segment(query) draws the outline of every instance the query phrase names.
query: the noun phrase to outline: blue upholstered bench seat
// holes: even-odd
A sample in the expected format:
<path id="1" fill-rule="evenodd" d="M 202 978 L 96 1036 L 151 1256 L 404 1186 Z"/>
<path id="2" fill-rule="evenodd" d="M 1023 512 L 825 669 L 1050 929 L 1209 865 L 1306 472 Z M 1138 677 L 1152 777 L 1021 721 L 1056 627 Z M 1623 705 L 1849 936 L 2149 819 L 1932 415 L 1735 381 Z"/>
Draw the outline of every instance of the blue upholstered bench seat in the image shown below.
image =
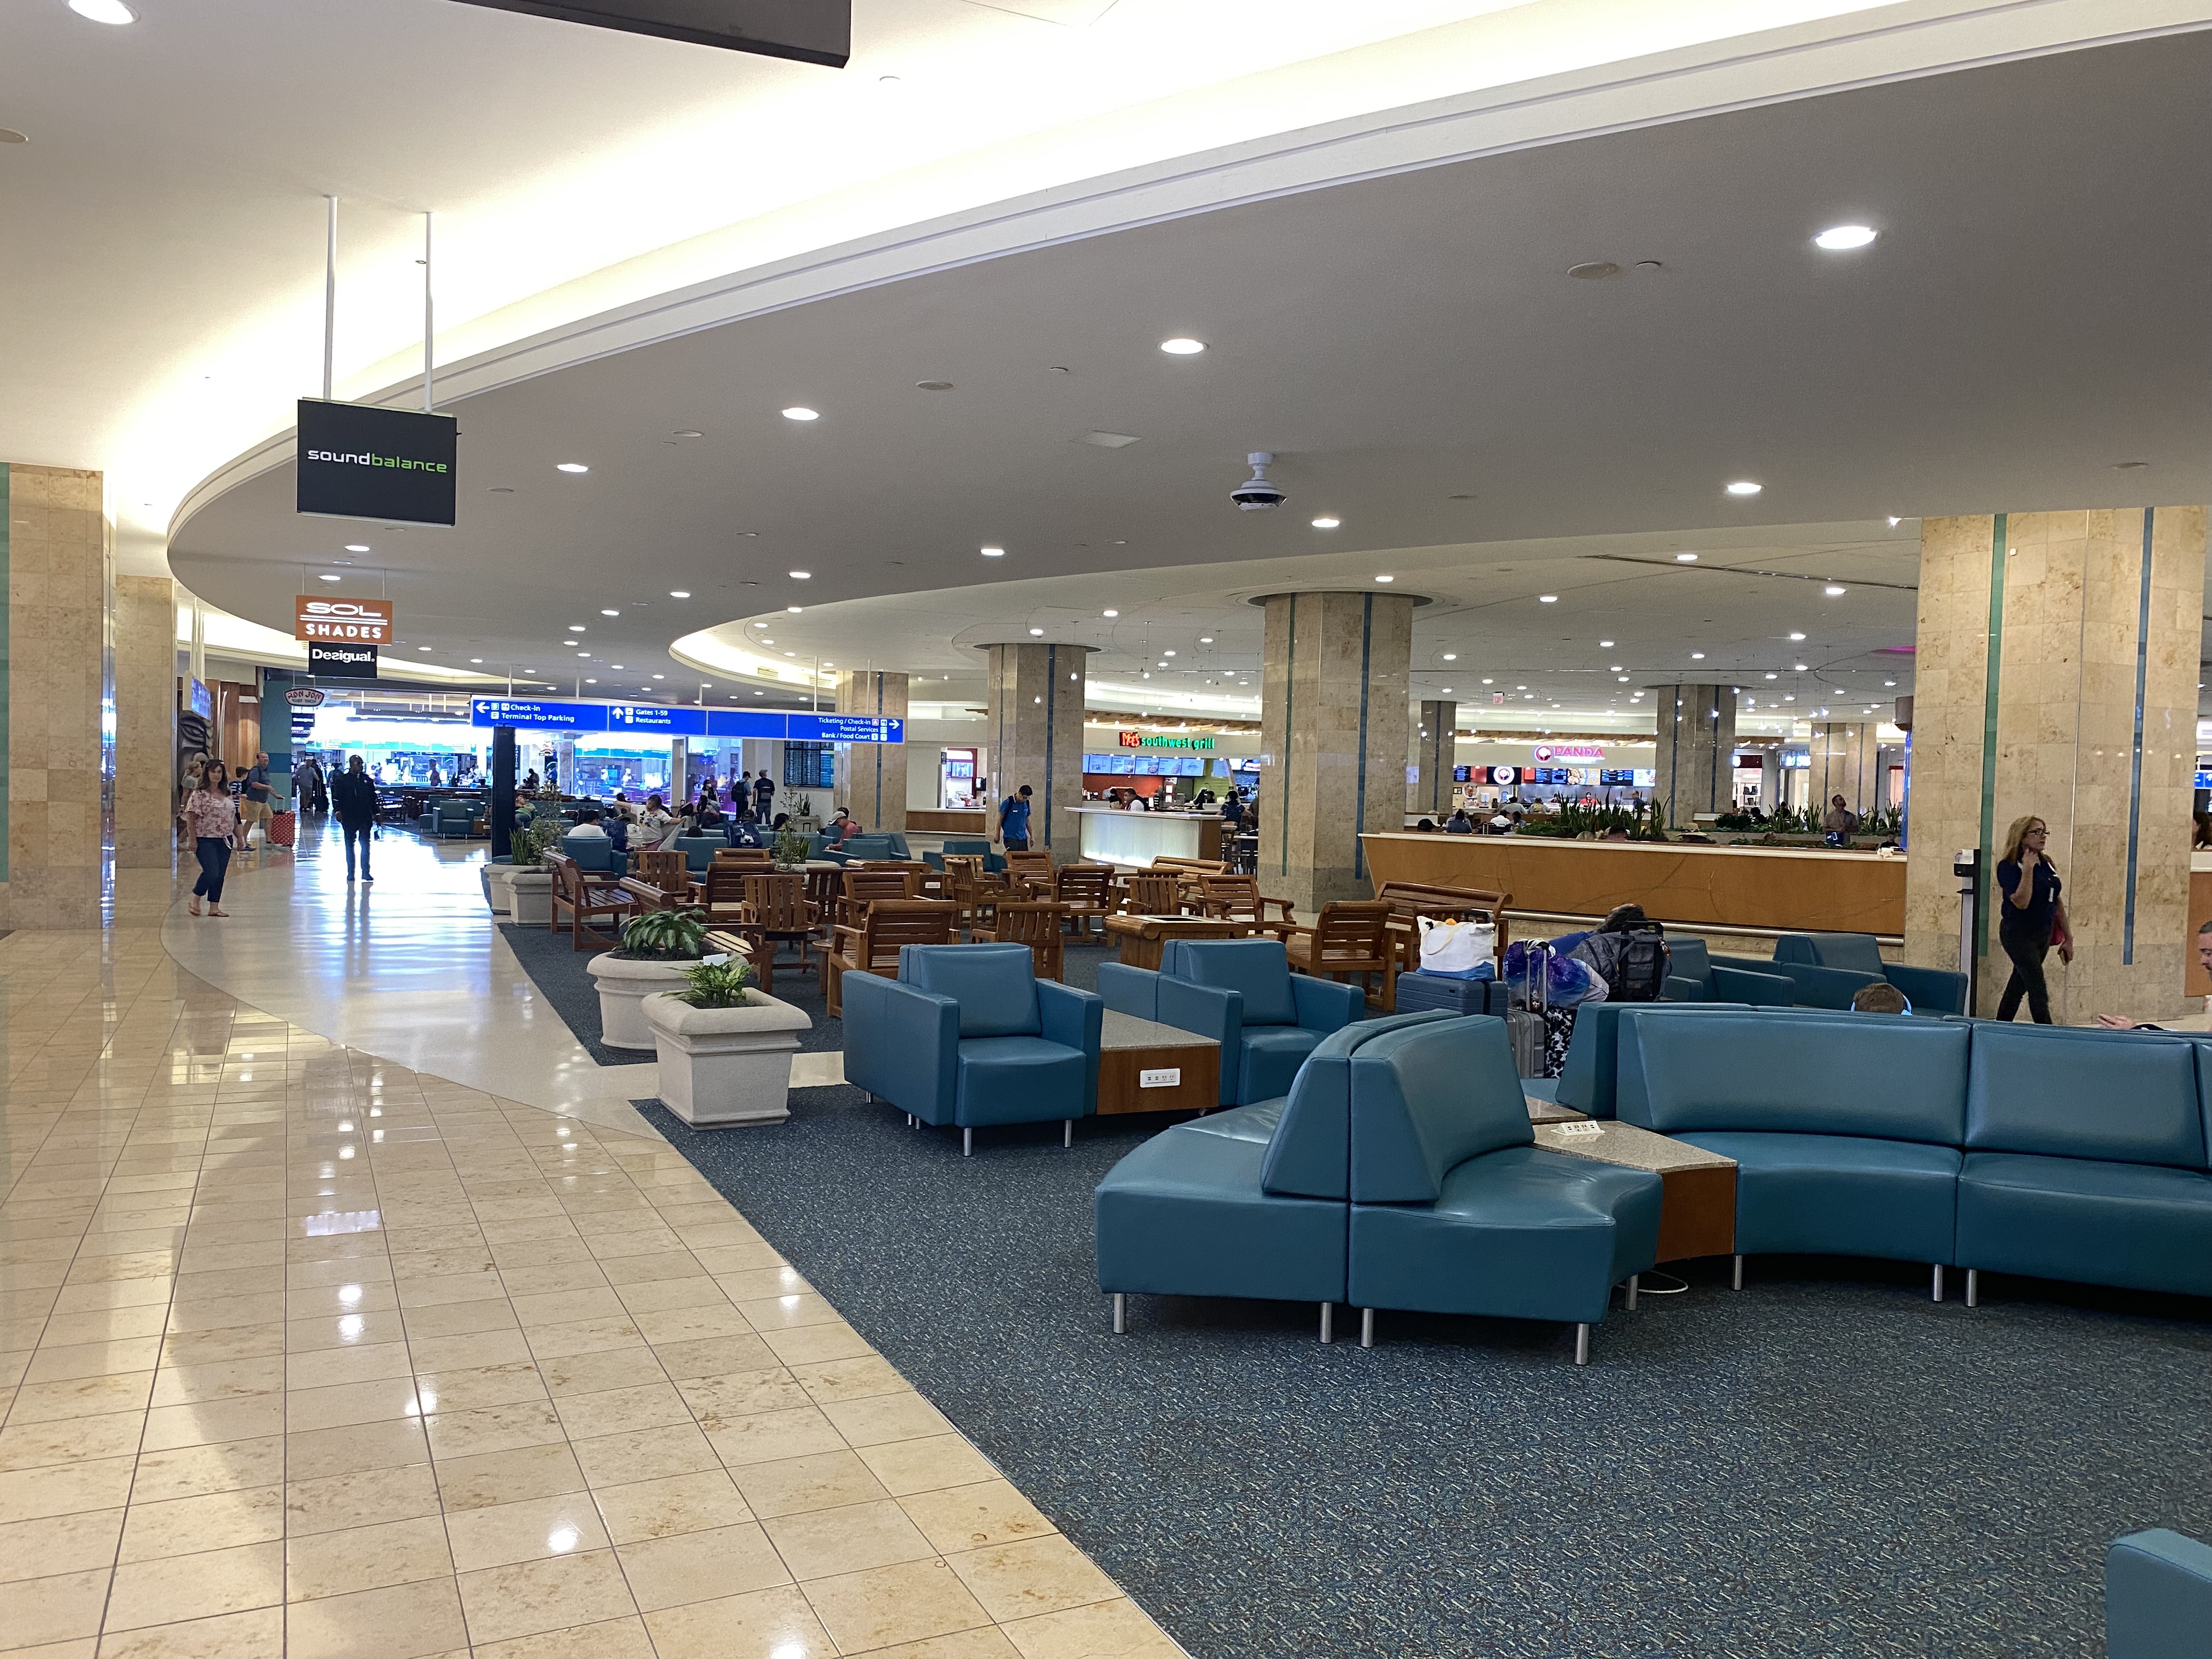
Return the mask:
<path id="1" fill-rule="evenodd" d="M 1739 1166 L 1735 1249 L 1741 1255 L 1803 1253 L 1867 1256 L 1947 1265 L 1953 1261 L 1960 1155 L 1955 1148 L 1905 1141 L 1840 1135 L 1707 1131 L 1682 1133 L 1677 1139 L 1736 1161 Z"/>
<path id="2" fill-rule="evenodd" d="M 2198 1296 L 2212 1296 L 2212 1175 L 2144 1164 L 1970 1152 L 1959 1178 L 1957 1257 L 1977 1269 Z"/>

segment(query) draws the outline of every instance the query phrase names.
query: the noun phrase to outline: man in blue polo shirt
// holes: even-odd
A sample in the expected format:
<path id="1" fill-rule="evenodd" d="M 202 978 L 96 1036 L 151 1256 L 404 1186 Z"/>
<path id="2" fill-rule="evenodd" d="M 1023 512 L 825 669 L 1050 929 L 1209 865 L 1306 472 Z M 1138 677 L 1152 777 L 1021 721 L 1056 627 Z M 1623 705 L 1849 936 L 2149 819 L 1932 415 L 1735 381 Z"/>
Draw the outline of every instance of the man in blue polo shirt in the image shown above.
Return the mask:
<path id="1" fill-rule="evenodd" d="M 999 811 L 1000 840 L 1008 851 L 1027 851 L 1030 844 L 1029 827 L 1031 787 L 1025 784 L 1001 802 Z"/>

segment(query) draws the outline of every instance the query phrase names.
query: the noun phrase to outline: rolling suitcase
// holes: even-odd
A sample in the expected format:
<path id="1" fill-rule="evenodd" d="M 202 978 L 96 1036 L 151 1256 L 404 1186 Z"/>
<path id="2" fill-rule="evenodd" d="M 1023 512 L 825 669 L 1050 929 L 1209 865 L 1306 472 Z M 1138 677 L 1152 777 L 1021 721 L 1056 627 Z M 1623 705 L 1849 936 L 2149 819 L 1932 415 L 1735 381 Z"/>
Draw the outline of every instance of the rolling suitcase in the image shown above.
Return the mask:
<path id="1" fill-rule="evenodd" d="M 296 845 L 296 814 L 290 811 L 272 811 L 269 822 L 267 837 L 270 844 L 289 848 Z"/>
<path id="2" fill-rule="evenodd" d="M 1504 1011 L 1504 984 L 1493 979 L 1464 979 L 1422 972 L 1399 975 L 1396 979 L 1396 1012 L 1404 1012 L 1439 1010 L 1459 1015 L 1484 1015 Z"/>
<path id="3" fill-rule="evenodd" d="M 1527 974 L 1524 990 L 1508 994 L 1518 1006 L 1510 1006 L 1505 1016 L 1509 1039 L 1517 1074 L 1525 1079 L 1547 1077 L 1548 1025 L 1547 975 L 1552 953 L 1549 946 L 1531 942 L 1526 952 Z"/>

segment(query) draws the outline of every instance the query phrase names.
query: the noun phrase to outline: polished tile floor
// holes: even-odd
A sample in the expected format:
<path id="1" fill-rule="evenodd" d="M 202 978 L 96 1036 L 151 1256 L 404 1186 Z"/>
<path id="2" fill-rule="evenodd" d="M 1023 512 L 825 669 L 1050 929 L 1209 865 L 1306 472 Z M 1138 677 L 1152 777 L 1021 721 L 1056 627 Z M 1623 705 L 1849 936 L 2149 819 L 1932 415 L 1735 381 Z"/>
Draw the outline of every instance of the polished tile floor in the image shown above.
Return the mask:
<path id="1" fill-rule="evenodd" d="M 441 851 L 392 839 L 373 897 L 349 896 L 317 847 L 235 881 L 228 920 L 145 926 L 161 896 L 118 898 L 118 925 L 99 933 L 19 933 L 0 942 L 0 1635 L 10 1659 L 799 1659 L 860 1654 L 919 1659 L 1168 1659 L 1180 1652 L 659 1138 L 612 1127 L 601 1080 L 571 1073 L 540 1007 L 525 1018 L 501 995 L 473 872 Z M 403 1063 L 351 1042 L 350 999 L 391 994 L 395 1010 L 467 1001 L 437 1016 L 441 1066 Z M 185 969 L 177 955 L 270 982 L 282 953 L 300 981 L 275 1012 Z M 514 1073 L 538 1100 L 478 1086 L 536 1043 L 556 1051 Z M 386 960 L 439 983 L 389 993 Z M 577 1078 L 577 1111 L 547 1096 L 562 1074 Z"/>

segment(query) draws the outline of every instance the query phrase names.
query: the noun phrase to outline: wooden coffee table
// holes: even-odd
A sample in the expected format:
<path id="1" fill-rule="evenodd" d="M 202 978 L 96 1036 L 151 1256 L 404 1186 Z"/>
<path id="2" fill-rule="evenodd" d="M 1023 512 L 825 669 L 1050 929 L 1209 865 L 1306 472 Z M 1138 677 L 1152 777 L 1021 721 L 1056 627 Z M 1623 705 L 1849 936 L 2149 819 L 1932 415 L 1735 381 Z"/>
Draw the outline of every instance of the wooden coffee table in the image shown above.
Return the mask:
<path id="1" fill-rule="evenodd" d="M 1219 1106 L 1220 1047 L 1216 1039 L 1109 1009 L 1103 1013 L 1097 1111 L 1100 1115 L 1175 1110 L 1209 1110 Z"/>
<path id="2" fill-rule="evenodd" d="M 1538 1123 L 1533 1126 L 1537 1145 L 1548 1150 L 1618 1165 L 1654 1170 L 1664 1182 L 1657 1258 L 1661 1262 L 1733 1253 L 1738 1165 L 1732 1159 L 1616 1120 L 1589 1120 L 1580 1122 Z"/>
<path id="3" fill-rule="evenodd" d="M 1121 963 L 1130 967 L 1158 970 L 1166 942 L 1170 939 L 1226 939 L 1237 937 L 1237 924 L 1223 919 L 1187 916 L 1115 915 L 1105 918 L 1105 933 L 1118 941 Z"/>

